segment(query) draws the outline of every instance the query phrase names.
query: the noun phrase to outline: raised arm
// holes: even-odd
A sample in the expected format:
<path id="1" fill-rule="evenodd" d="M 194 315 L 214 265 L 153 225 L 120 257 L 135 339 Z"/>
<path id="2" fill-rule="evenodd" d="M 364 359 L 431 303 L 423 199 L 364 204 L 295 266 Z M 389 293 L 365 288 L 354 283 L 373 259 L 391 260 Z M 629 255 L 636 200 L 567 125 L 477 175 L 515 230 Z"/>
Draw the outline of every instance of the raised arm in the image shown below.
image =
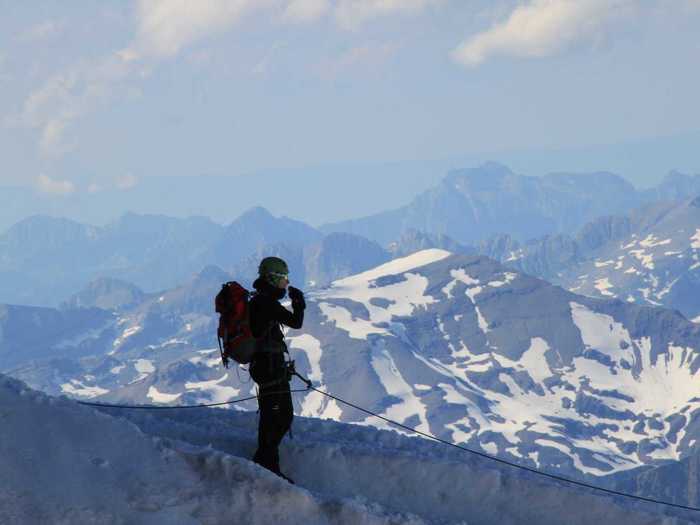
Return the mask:
<path id="1" fill-rule="evenodd" d="M 273 320 L 294 329 L 302 328 L 304 316 L 304 305 L 300 303 L 293 301 L 292 305 L 293 309 L 292 313 L 279 303 L 275 302 L 273 307 L 272 316 Z"/>

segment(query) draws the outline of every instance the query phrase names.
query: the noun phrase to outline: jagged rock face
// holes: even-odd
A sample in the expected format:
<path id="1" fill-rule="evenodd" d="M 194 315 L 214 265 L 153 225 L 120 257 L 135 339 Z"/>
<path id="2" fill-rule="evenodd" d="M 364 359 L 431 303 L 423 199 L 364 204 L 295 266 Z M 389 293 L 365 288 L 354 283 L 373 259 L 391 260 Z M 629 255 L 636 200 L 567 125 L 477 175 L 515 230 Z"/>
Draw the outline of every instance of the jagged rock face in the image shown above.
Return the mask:
<path id="1" fill-rule="evenodd" d="M 589 254 L 586 259 L 567 268 L 556 278 L 557 282 L 577 293 L 600 297 L 612 297 L 635 303 L 665 306 L 679 310 L 690 319 L 700 316 L 700 209 L 695 204 L 695 198 L 683 202 L 652 207 L 643 217 L 639 217 L 632 223 L 633 227 L 627 236 L 614 238 Z"/>
<path id="2" fill-rule="evenodd" d="M 700 329 L 672 311 L 580 296 L 500 265 L 484 257 L 456 256 L 442 250 L 426 250 L 344 279 L 308 295 L 304 330 L 288 332 L 288 345 L 300 371 L 326 390 L 398 421 L 451 440 L 536 467 L 577 476 L 601 476 L 686 457 L 700 433 L 695 415 L 700 407 L 697 391 L 700 339 Z M 255 392 L 244 371 L 222 370 L 214 336 L 216 318 L 203 299 L 216 293 L 216 281 L 205 286 L 194 281 L 189 288 L 183 287 L 120 314 L 102 336 L 96 336 L 93 357 L 68 362 L 36 364 L 16 373 L 19 377 L 48 391 L 113 400 L 165 403 L 217 402 Z M 381 422 L 312 393 L 297 397 L 299 414 L 382 426 Z"/>
<path id="3" fill-rule="evenodd" d="M 621 216 L 605 216 L 585 225 L 578 233 L 575 238 L 581 252 L 588 253 L 601 247 L 611 241 L 622 239 L 630 235 L 633 227 L 632 221 L 629 217 Z"/>
<path id="4" fill-rule="evenodd" d="M 523 244 L 513 241 L 509 236 L 497 237 L 491 242 L 482 244 L 480 253 L 485 254 L 491 252 L 498 256 L 499 260 L 510 267 L 531 275 L 549 279 L 556 275 L 561 269 L 569 267 L 583 258 L 579 244 L 573 239 L 565 235 L 551 235 L 538 240 L 534 240 Z"/>

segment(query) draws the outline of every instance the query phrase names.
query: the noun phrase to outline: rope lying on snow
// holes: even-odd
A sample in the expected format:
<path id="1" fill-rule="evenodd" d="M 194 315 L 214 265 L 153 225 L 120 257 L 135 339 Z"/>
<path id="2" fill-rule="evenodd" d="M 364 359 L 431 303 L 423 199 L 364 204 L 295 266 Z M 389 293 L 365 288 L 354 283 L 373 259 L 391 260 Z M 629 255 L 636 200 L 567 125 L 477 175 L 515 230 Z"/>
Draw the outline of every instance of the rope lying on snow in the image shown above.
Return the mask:
<path id="1" fill-rule="evenodd" d="M 553 474 L 515 463 L 444 440 L 433 435 L 390 419 L 312 386 L 310 382 L 307 382 L 307 388 L 271 392 L 257 396 L 251 396 L 218 403 L 172 406 L 144 405 L 125 405 L 94 403 L 82 401 L 77 401 L 79 404 L 101 408 L 134 409 L 168 409 L 173 410 L 212 407 L 239 403 L 265 396 L 290 392 L 294 393 L 312 390 L 350 407 L 382 420 L 397 427 L 435 441 L 441 444 L 455 448 L 502 464 L 538 475 L 562 482 L 606 493 L 612 495 L 685 510 L 700 512 L 700 508 L 640 496 L 598 486 Z"/>
<path id="2" fill-rule="evenodd" d="M 126 405 L 114 404 L 98 403 L 82 401 L 75 401 L 82 405 L 100 408 L 133 409 L 141 409 L 150 410 L 167 409 L 171 410 L 180 409 L 185 409 L 204 408 L 235 404 L 272 395 L 290 392 L 294 393 L 299 392 L 306 392 L 308 389 L 294 389 L 290 390 L 285 390 L 270 392 L 222 402 L 206 404 L 165 406 L 157 405 Z"/>

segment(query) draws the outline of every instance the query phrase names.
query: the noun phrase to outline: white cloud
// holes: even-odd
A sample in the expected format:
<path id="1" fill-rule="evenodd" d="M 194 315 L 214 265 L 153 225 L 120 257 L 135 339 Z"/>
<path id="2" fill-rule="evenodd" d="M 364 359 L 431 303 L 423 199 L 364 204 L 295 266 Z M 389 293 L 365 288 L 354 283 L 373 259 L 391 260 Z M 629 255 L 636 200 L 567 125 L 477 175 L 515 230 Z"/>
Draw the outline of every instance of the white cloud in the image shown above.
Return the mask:
<path id="1" fill-rule="evenodd" d="M 25 126 L 39 130 L 39 149 L 44 156 L 60 155 L 72 149 L 75 144 L 66 135 L 71 125 L 78 119 L 111 99 L 114 93 L 121 90 L 123 84 L 135 71 L 144 72 L 144 68 L 136 63 L 130 63 L 115 54 L 95 62 L 82 63 L 52 77 L 40 88 L 29 94 L 24 103 L 21 115 L 16 121 Z"/>
<path id="2" fill-rule="evenodd" d="M 127 52 L 137 56 L 147 56 L 159 58 L 173 57 L 183 48 L 201 38 L 226 31 L 248 13 L 273 4 L 275 0 L 141 0 L 138 4 L 137 13 L 138 37 Z"/>
<path id="3" fill-rule="evenodd" d="M 175 57 L 179 52 L 204 38 L 227 31 L 243 20 L 245 16 L 259 10 L 270 10 L 283 21 L 297 23 L 318 20 L 328 13 L 342 26 L 353 27 L 365 20 L 379 16 L 402 12 L 416 13 L 429 6 L 441 3 L 446 0 L 186 0 L 139 0 L 135 11 L 136 35 L 129 45 L 100 59 L 82 62 L 48 79 L 45 84 L 27 96 L 19 117 L 10 120 L 38 131 L 40 152 L 45 156 L 61 155 L 75 147 L 77 141 L 71 139 L 70 133 L 75 122 L 118 97 L 139 92 L 133 85 L 141 77 L 148 76 L 157 62 Z M 46 22 L 32 29 L 31 34 L 37 38 L 46 38 L 60 29 L 57 22 Z M 252 69 L 255 74 L 264 73 L 276 48 Z M 350 62 L 356 59 L 348 57 Z"/>
<path id="4" fill-rule="evenodd" d="M 37 178 L 36 185 L 39 190 L 46 193 L 57 195 L 68 195 L 75 192 L 75 187 L 72 182 L 65 180 L 55 180 L 43 174 Z"/>
<path id="5" fill-rule="evenodd" d="M 416 13 L 432 5 L 438 5 L 444 2 L 444 0 L 338 0 L 335 12 L 335 16 L 338 23 L 343 27 L 352 28 L 367 20 L 374 18 L 403 12 L 410 13 Z"/>
<path id="6" fill-rule="evenodd" d="M 512 12 L 507 20 L 467 40 L 454 50 L 452 55 L 455 60 L 464 65 L 474 67 L 495 56 L 510 56 L 530 58 L 536 58 L 554 55 L 578 43 L 595 40 L 605 33 L 611 21 L 631 12 L 641 0 L 531 0 L 528 4 L 519 6 Z"/>
<path id="7" fill-rule="evenodd" d="M 20 117 L 6 120 L 39 130 L 39 151 L 45 156 L 60 155 L 74 148 L 75 144 L 68 136 L 70 128 L 77 120 L 111 101 L 117 96 L 137 92 L 127 84 L 149 75 L 155 61 L 170 58 L 175 55 L 184 47 L 193 43 L 199 39 L 228 29 L 247 13 L 255 9 L 274 4 L 277 0 L 198 0 L 194 2 L 187 0 L 142 0 L 138 3 L 136 14 L 138 28 L 136 37 L 129 46 L 97 60 L 78 63 L 69 69 L 48 79 L 44 85 L 27 96 Z M 49 33 L 52 26 L 47 25 L 33 30 L 36 35 Z"/>
<path id="8" fill-rule="evenodd" d="M 317 20 L 325 15 L 329 11 L 331 6 L 329 0 L 291 0 L 285 9 L 283 19 L 294 22 L 311 22 Z"/>

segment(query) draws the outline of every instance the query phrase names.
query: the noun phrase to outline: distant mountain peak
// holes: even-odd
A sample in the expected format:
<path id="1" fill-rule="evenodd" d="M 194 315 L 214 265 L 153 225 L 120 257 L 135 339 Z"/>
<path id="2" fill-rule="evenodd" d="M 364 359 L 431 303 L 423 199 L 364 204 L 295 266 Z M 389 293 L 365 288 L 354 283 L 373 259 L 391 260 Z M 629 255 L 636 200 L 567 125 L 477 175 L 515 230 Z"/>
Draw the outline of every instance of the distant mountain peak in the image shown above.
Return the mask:
<path id="1" fill-rule="evenodd" d="M 107 277 L 100 277 L 90 282 L 83 290 L 74 295 L 62 305 L 66 308 L 87 308 L 96 307 L 108 310 L 116 310 L 126 306 L 132 305 L 137 302 L 144 299 L 146 294 L 138 287 L 132 283 L 119 279 Z"/>
<path id="2" fill-rule="evenodd" d="M 259 220 L 263 219 L 267 220 L 275 218 L 267 209 L 261 206 L 254 206 L 243 213 L 238 217 L 237 221 L 254 220 Z"/>
<path id="3" fill-rule="evenodd" d="M 221 268 L 216 265 L 207 265 L 196 275 L 195 280 L 198 281 L 216 281 L 225 282 L 230 280 L 231 276 Z"/>
<path id="4" fill-rule="evenodd" d="M 445 178 L 444 181 L 449 184 L 459 181 L 467 181 L 469 185 L 476 185 L 480 186 L 485 185 L 489 187 L 497 187 L 502 180 L 515 175 L 513 171 L 508 167 L 502 164 L 491 161 L 474 168 L 451 170 Z"/>

